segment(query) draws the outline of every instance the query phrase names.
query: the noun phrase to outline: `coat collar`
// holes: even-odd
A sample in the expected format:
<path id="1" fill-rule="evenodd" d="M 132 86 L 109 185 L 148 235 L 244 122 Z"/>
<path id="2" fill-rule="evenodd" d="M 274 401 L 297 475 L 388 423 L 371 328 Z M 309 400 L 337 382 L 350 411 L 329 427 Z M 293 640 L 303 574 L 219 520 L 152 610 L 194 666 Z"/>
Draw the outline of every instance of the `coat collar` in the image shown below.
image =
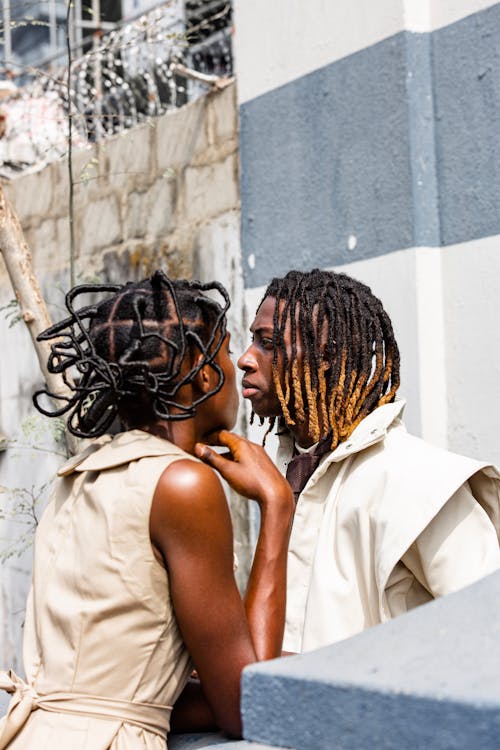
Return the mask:
<path id="1" fill-rule="evenodd" d="M 359 452 L 382 440 L 386 436 L 388 431 L 396 422 L 400 422 L 406 403 L 403 399 L 387 404 L 377 408 L 361 421 L 348 439 L 338 445 L 336 449 L 326 457 L 332 462 L 340 461 L 348 456 Z"/>
<path id="2" fill-rule="evenodd" d="M 383 440 L 391 427 L 402 424 L 401 419 L 406 403 L 402 398 L 397 401 L 378 407 L 360 422 L 348 439 L 338 445 L 334 451 L 327 453 L 305 487 L 309 487 L 321 477 L 331 463 L 338 463 L 349 457 L 354 455 Z M 293 450 L 293 439 L 291 433 L 287 431 L 279 435 L 280 445 L 279 451 L 280 455 L 290 457 Z"/>

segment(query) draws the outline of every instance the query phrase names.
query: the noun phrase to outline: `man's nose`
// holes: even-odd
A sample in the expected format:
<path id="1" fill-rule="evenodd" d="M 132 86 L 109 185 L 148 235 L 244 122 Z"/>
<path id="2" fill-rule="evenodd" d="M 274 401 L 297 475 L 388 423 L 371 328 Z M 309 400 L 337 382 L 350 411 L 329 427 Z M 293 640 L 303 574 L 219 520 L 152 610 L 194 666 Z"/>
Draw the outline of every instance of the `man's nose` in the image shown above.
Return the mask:
<path id="1" fill-rule="evenodd" d="M 239 358 L 237 362 L 238 368 L 246 372 L 256 370 L 256 365 L 255 358 L 252 353 L 252 344 L 246 350 Z"/>

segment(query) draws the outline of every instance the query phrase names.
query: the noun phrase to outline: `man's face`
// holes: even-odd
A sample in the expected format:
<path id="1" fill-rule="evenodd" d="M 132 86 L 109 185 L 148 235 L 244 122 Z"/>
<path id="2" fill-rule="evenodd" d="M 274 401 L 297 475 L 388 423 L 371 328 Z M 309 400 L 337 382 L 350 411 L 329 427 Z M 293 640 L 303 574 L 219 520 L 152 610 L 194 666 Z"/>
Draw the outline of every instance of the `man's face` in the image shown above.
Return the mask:
<path id="1" fill-rule="evenodd" d="M 281 405 L 276 392 L 272 371 L 273 353 L 273 318 L 276 302 L 275 298 L 267 297 L 262 303 L 250 328 L 252 335 L 252 342 L 248 348 L 238 360 L 238 367 L 245 372 L 242 382 L 242 395 L 249 400 L 255 413 L 261 417 L 270 417 L 281 416 L 282 412 Z M 284 332 L 285 344 L 288 352 L 290 353 L 290 338 L 289 325 L 287 325 Z M 280 355 L 278 361 L 278 369 L 281 375 L 282 364 Z"/>

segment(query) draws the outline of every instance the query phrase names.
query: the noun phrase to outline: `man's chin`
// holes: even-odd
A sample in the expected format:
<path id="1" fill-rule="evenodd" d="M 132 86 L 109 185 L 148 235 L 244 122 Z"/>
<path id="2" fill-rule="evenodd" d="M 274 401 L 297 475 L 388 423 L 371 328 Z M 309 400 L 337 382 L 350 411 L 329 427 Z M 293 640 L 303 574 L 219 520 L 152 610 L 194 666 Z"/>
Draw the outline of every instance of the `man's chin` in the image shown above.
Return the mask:
<path id="1" fill-rule="evenodd" d="M 276 410 L 266 408 L 257 404 L 251 402 L 251 406 L 253 411 L 256 416 L 262 419 L 271 419 L 276 418 L 281 416 L 281 412 L 277 413 L 276 414 Z"/>
<path id="2" fill-rule="evenodd" d="M 250 406 L 255 415 L 263 419 L 270 419 L 281 416 L 281 408 L 279 404 L 270 403 L 270 401 L 260 390 L 251 388 L 253 389 L 244 389 L 242 393 L 244 400 L 250 403 Z M 248 394 L 244 394 L 246 390 Z"/>

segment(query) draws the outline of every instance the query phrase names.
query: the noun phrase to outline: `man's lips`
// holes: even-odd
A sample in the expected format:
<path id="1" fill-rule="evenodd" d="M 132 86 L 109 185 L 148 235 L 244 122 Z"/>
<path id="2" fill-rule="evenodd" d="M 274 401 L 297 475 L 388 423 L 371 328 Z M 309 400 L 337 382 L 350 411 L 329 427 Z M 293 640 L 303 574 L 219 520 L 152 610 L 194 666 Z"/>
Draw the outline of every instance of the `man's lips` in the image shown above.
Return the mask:
<path id="1" fill-rule="evenodd" d="M 242 384 L 242 396 L 245 398 L 250 398 L 256 394 L 259 390 L 256 386 L 249 382 L 243 379 Z"/>

